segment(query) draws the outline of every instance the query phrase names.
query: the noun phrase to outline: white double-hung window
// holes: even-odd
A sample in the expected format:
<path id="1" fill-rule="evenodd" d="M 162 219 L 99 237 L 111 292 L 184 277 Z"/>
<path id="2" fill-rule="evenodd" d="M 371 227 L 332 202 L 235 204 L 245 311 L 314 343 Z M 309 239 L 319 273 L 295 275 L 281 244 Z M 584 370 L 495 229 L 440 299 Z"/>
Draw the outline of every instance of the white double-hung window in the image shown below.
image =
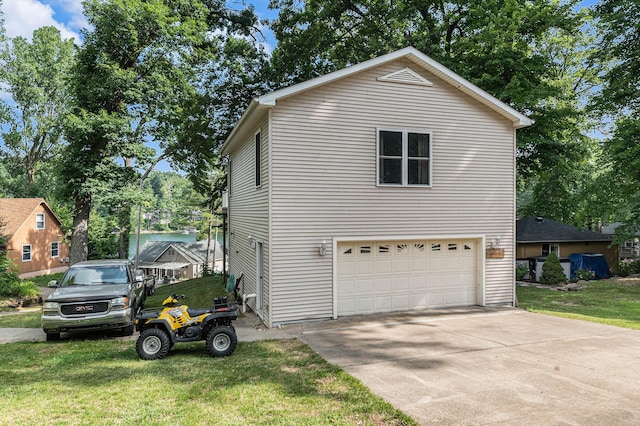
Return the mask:
<path id="1" fill-rule="evenodd" d="M 377 154 L 378 161 L 377 166 L 378 185 L 417 186 L 431 186 L 432 160 L 431 151 L 431 133 L 406 130 L 394 130 L 378 129 Z"/>

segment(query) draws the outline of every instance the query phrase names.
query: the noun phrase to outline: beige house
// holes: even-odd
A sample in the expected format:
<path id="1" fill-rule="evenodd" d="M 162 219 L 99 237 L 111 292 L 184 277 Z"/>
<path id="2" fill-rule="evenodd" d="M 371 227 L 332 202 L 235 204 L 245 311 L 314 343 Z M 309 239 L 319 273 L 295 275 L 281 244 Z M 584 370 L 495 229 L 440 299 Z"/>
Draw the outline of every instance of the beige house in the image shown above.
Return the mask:
<path id="1" fill-rule="evenodd" d="M 513 305 L 515 290 L 515 163 L 516 129 L 531 125 L 532 121 L 415 49 L 407 48 L 253 99 L 221 150 L 229 158 L 228 183 L 229 258 L 230 272 L 237 277 L 244 273 L 243 292 L 249 305 L 267 325 L 372 313 L 477 305 Z"/>
<path id="2" fill-rule="evenodd" d="M 43 198 L 1 198 L 0 203 L 0 217 L 5 225 L 0 231 L 8 240 L 6 247 L 9 257 L 17 266 L 20 277 L 25 278 L 65 271 L 68 266 L 69 247 L 65 240 L 61 222 Z"/>

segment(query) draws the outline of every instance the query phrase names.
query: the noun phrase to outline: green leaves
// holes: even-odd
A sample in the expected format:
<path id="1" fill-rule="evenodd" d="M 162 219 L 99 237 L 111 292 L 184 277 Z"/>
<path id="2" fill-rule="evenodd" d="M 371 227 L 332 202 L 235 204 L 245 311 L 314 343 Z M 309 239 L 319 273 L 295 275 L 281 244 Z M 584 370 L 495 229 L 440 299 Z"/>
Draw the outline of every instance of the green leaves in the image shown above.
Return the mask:
<path id="1" fill-rule="evenodd" d="M 37 171 L 41 164 L 56 156 L 63 141 L 62 130 L 63 117 L 68 106 L 67 78 L 72 64 L 74 51 L 72 40 L 62 40 L 58 29 L 51 27 L 43 27 L 33 32 L 32 43 L 21 37 L 17 37 L 9 41 L 0 48 L 0 62 L 4 63 L 0 76 L 0 82 L 11 97 L 12 108 L 5 103 L 0 104 L 0 123 L 3 127 L 0 133 L 3 143 L 1 153 L 9 164 L 20 165 L 18 172 L 22 179 L 24 187 L 34 184 Z M 17 197 L 27 195 L 18 193 Z"/>

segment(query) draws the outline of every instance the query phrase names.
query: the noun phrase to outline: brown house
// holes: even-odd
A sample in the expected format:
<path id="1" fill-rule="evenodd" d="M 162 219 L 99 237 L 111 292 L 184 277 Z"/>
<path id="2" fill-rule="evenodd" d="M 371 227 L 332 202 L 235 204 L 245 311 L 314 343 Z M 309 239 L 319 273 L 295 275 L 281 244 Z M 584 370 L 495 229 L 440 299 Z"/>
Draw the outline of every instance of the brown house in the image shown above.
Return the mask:
<path id="1" fill-rule="evenodd" d="M 568 258 L 571 254 L 586 253 L 603 255 L 612 271 L 616 270 L 618 257 L 618 245 L 612 245 L 612 236 L 589 230 L 579 229 L 569 225 L 541 217 L 534 217 L 530 216 L 519 219 L 516 224 L 516 260 L 524 260 L 539 257 L 545 257 L 553 251 L 559 258 Z"/>
<path id="2" fill-rule="evenodd" d="M 0 217 L 4 225 L 0 233 L 8 238 L 6 246 L 9 258 L 17 265 L 20 277 L 24 278 L 64 271 L 68 268 L 69 245 L 64 240 L 64 233 L 62 229 L 60 220 L 42 198 L 1 198 L 0 203 Z"/>

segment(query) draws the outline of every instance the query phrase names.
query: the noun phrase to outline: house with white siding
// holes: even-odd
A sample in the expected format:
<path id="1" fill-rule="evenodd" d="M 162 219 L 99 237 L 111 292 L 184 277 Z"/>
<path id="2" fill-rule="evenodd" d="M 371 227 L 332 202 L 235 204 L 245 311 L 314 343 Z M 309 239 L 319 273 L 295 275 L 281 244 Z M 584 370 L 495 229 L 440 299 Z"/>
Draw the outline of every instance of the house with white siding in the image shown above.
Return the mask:
<path id="1" fill-rule="evenodd" d="M 534 122 L 412 47 L 407 48 L 253 99 L 221 150 L 229 158 L 228 183 L 229 264 L 233 276 L 245 275 L 240 291 L 249 296 L 248 304 L 267 325 L 385 312 L 479 305 L 513 305 L 515 297 L 515 166 L 516 130 Z"/>

